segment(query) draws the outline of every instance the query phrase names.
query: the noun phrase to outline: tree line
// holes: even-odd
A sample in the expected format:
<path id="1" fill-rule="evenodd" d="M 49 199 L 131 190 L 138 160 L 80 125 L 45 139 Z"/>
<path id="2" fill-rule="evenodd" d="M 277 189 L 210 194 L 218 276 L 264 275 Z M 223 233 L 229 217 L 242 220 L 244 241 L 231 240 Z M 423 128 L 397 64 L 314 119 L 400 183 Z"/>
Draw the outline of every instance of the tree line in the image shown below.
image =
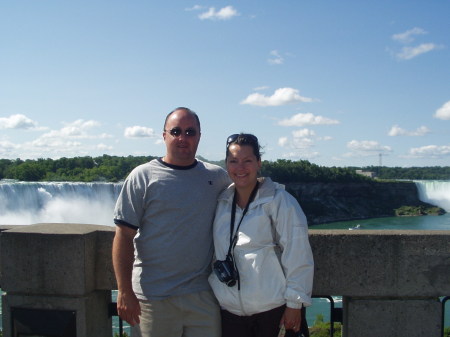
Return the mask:
<path id="1" fill-rule="evenodd" d="M 83 157 L 52 159 L 23 160 L 19 159 L 12 160 L 0 159 L 0 179 L 13 179 L 23 181 L 71 181 L 90 182 L 95 181 L 116 182 L 124 179 L 133 168 L 154 158 L 150 156 L 133 156 L 123 157 L 104 155 L 100 157 L 91 157 L 87 156 Z"/>
<path id="2" fill-rule="evenodd" d="M 448 166 L 412 167 L 407 168 L 397 167 L 378 167 L 370 166 L 368 167 L 362 168 L 363 170 L 375 172 L 379 178 L 384 179 L 397 179 L 420 180 L 450 180 L 450 167 Z"/>
<path id="3" fill-rule="evenodd" d="M 88 156 L 69 158 L 25 160 L 17 159 L 13 160 L 5 159 L 0 159 L 0 179 L 12 179 L 22 181 L 73 181 L 90 182 L 95 181 L 116 182 L 124 180 L 134 167 L 156 158 L 152 156 L 130 156 L 124 157 L 105 155 L 97 157 Z M 280 159 L 276 161 L 263 161 L 261 175 L 270 177 L 275 181 L 282 183 L 297 182 L 348 182 L 371 181 L 372 179 L 356 173 L 356 170 L 370 171 L 375 173 L 379 179 L 436 180 L 450 180 L 450 167 L 413 167 L 409 168 L 391 167 L 328 167 L 316 165 L 306 160 L 295 161 Z M 199 156 L 200 159 L 225 167 L 224 161 L 209 161 Z"/>

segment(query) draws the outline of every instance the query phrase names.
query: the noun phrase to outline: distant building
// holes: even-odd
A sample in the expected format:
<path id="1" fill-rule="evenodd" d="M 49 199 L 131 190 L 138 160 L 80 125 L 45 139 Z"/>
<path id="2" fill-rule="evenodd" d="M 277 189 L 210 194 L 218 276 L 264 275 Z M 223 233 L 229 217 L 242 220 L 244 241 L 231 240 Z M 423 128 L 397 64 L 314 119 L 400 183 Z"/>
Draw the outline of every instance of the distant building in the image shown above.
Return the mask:
<path id="1" fill-rule="evenodd" d="M 358 174 L 372 178 L 375 178 L 376 177 L 376 173 L 371 171 L 356 170 L 355 172 Z"/>

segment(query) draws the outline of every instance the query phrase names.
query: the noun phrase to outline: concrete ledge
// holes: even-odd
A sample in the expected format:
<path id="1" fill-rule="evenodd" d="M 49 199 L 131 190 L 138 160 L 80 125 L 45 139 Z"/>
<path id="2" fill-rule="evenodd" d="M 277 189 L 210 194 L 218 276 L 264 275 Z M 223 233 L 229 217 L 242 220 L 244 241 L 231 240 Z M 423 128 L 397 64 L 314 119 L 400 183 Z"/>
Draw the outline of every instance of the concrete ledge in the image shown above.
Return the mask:
<path id="1" fill-rule="evenodd" d="M 371 231 L 363 230 L 359 231 L 337 230 L 310 230 L 310 239 L 315 261 L 314 294 L 320 295 L 324 294 L 350 296 L 398 296 L 402 297 L 427 296 L 441 296 L 450 294 L 450 231 L 396 231 L 382 230 Z M 112 242 L 114 235 L 114 228 L 112 227 L 107 231 L 98 232 L 96 259 L 96 289 L 117 289 L 111 258 Z"/>
<path id="2" fill-rule="evenodd" d="M 310 230 L 310 240 L 314 255 L 315 262 L 314 293 L 319 294 L 372 297 L 376 296 L 385 297 L 436 297 L 450 294 L 450 231 L 416 231 L 363 230 L 359 231 L 337 230 Z"/>
<path id="3" fill-rule="evenodd" d="M 440 336 L 441 332 L 441 304 L 437 298 L 413 299 L 409 300 L 379 299 L 370 299 L 344 298 L 344 336 L 351 337 L 368 337 L 391 336 L 399 337 L 422 336 Z"/>
<path id="4" fill-rule="evenodd" d="M 450 295 L 450 231 L 381 231 L 316 230 L 310 229 L 310 240 L 315 260 L 314 295 L 343 295 L 344 321 L 344 337 L 394 336 L 436 336 L 440 334 L 442 308 L 437 297 Z M 117 287 L 113 271 L 111 253 L 115 228 L 107 226 L 72 224 L 37 224 L 26 226 L 16 226 L 10 229 L 0 228 L 0 247 L 1 287 L 6 293 L 3 298 L 3 327 L 7 332 L 11 324 L 9 313 L 12 307 L 69 310 L 76 311 L 81 336 L 111 336 L 111 321 L 106 312 L 110 299 L 110 290 Z"/>
<path id="5" fill-rule="evenodd" d="M 416 231 L 364 230 L 359 231 L 337 230 L 311 230 L 309 234 L 315 261 L 314 294 L 323 295 L 401 297 L 436 297 L 450 294 L 450 231 Z M 18 226 L 2 232 L 0 236 L 0 245 L 4 245 L 0 260 L 1 272 L 7 272 L 14 276 L 2 281 L 2 287 L 11 291 L 34 293 L 44 291 L 51 293 L 70 286 L 59 283 L 54 275 L 70 275 L 80 268 L 86 270 L 68 279 L 73 285 L 73 294 L 79 294 L 91 291 L 95 289 L 108 290 L 117 288 L 112 265 L 111 252 L 115 228 L 111 226 L 68 224 L 39 224 L 27 226 Z M 31 284 L 24 281 L 30 277 L 37 277 Z M 44 254 L 45 258 L 36 258 L 40 254 Z"/>
<path id="6" fill-rule="evenodd" d="M 62 294 L 74 296 L 79 296 L 91 292 L 96 289 L 96 271 L 104 269 L 100 267 L 105 260 L 111 260 L 111 251 L 100 262 L 97 258 L 97 244 L 104 236 L 99 239 L 98 232 L 112 233 L 113 227 L 100 226 L 96 225 L 66 224 L 56 223 L 58 224 L 38 224 L 26 226 L 18 226 L 2 232 L 0 238 L 2 275 L 8 275 L 8 277 L 2 277 L 1 283 L 2 289 L 12 294 L 17 293 L 36 294 L 45 295 Z"/>
<path id="7" fill-rule="evenodd" d="M 117 289 L 117 285 L 114 272 L 112 261 L 112 244 L 114 237 L 115 231 L 115 227 L 108 227 L 108 230 L 97 231 L 97 237 L 95 265 L 95 279 L 96 289 L 102 290 L 106 290 Z"/>

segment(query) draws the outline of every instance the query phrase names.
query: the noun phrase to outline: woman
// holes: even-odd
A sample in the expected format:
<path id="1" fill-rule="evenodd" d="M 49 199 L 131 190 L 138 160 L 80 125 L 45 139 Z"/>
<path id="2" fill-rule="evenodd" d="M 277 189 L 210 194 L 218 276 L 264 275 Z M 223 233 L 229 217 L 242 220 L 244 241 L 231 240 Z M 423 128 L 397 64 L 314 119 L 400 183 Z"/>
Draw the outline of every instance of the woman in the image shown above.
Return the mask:
<path id="1" fill-rule="evenodd" d="M 286 337 L 299 331 L 301 326 L 301 308 L 310 305 L 313 277 L 313 258 L 308 239 L 307 219 L 297 201 L 279 184 L 272 182 L 270 178 L 257 178 L 261 165 L 260 145 L 254 135 L 241 133 L 228 136 L 226 147 L 226 167 L 233 184 L 219 196 L 213 228 L 216 260 L 213 273 L 209 276 L 209 281 L 222 309 L 222 337 L 278 337 L 286 328 Z"/>

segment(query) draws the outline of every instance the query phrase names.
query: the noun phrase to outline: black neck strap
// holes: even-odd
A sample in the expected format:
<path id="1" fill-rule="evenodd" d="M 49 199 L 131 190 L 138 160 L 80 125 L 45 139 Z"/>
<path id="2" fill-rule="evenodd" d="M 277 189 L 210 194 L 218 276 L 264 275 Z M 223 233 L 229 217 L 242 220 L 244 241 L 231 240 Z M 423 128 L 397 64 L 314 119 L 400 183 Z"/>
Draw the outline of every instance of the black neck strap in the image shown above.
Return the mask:
<path id="1" fill-rule="evenodd" d="M 230 229 L 230 243 L 228 253 L 229 256 L 232 250 L 235 246 L 237 242 L 238 231 L 243 219 L 249 208 L 250 203 L 253 201 L 256 195 L 258 188 L 259 184 L 258 180 L 255 186 L 252 191 L 241 218 L 236 229 L 236 231 L 234 231 L 235 216 L 236 210 L 236 200 L 237 198 L 236 194 L 236 190 L 233 197 L 233 198 L 231 214 Z"/>

